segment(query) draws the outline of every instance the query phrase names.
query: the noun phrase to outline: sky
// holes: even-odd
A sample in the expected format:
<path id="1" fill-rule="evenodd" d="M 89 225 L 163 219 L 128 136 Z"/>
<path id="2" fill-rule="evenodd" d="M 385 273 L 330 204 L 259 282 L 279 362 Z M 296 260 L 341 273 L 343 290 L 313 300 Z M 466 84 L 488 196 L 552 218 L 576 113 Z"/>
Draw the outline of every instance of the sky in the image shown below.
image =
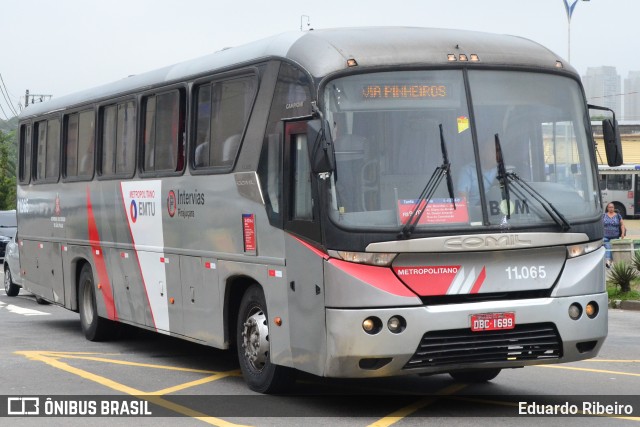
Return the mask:
<path id="1" fill-rule="evenodd" d="M 326 28 L 362 26 L 412 26 L 463 29 L 521 36 L 544 45 L 565 59 L 569 58 L 568 21 L 563 0 L 323 0 L 316 1 L 270 0 L 21 0 L 0 0 L 0 75 L 9 95 L 11 105 L 17 112 L 24 103 L 25 91 L 57 97 L 186 60 L 284 32 Z M 639 34 L 640 0 L 578 0 L 570 22 L 570 63 L 584 76 L 588 67 L 615 66 L 623 81 L 630 71 L 640 70 L 640 38 L 632 35 Z M 4 96 L 0 96 L 0 120 L 13 116 Z"/>

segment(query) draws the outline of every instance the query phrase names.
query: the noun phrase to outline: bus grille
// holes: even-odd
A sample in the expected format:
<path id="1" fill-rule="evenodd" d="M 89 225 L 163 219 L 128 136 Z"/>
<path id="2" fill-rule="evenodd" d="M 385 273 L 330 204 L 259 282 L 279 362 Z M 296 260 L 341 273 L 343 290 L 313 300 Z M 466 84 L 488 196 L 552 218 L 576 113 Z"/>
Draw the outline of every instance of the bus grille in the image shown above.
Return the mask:
<path id="1" fill-rule="evenodd" d="M 473 332 L 469 329 L 464 329 L 441 331 L 434 331 L 425 333 L 416 352 L 402 369 L 407 369 L 471 363 L 555 359 L 562 357 L 562 342 L 555 326 L 551 323 L 517 325 L 514 329 L 498 331 Z"/>

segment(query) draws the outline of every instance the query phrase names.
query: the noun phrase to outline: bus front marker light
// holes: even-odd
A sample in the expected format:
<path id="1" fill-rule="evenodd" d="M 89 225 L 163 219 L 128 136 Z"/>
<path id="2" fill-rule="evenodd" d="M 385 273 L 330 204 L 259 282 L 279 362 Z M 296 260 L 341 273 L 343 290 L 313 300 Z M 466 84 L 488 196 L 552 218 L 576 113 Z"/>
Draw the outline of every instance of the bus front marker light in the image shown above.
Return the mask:
<path id="1" fill-rule="evenodd" d="M 468 58 L 466 54 L 460 54 L 459 56 L 459 60 L 462 61 L 468 61 Z"/>
<path id="2" fill-rule="evenodd" d="M 457 59 L 455 54 L 448 54 L 447 57 L 448 61 L 452 61 L 451 62 L 458 60 Z"/>
<path id="3" fill-rule="evenodd" d="M 568 312 L 571 319 L 575 320 L 579 319 L 582 313 L 582 307 L 577 303 L 573 303 L 569 308 Z"/>
<path id="4" fill-rule="evenodd" d="M 471 54 L 470 57 L 471 62 L 479 62 L 480 60 L 479 61 L 479 56 L 476 54 Z"/>
<path id="5" fill-rule="evenodd" d="M 406 322 L 403 317 L 399 316 L 393 316 L 388 320 L 387 325 L 389 331 L 396 334 L 402 332 L 406 327 Z"/>
<path id="6" fill-rule="evenodd" d="M 382 328 L 382 321 L 378 318 L 373 316 L 365 319 L 362 324 L 363 330 L 367 333 L 371 335 L 377 334 Z"/>
<path id="7" fill-rule="evenodd" d="M 587 304 L 585 308 L 585 312 L 589 318 L 593 319 L 594 318 L 598 315 L 599 310 L 599 306 L 598 305 L 595 301 L 592 301 Z"/>
<path id="8" fill-rule="evenodd" d="M 347 60 L 347 66 L 350 67 L 354 67 L 358 65 L 356 60 L 352 58 L 351 58 Z"/>
<path id="9" fill-rule="evenodd" d="M 274 322 L 276 326 L 280 326 L 282 325 L 282 321 L 281 316 L 280 318 L 279 316 L 274 318 Z"/>

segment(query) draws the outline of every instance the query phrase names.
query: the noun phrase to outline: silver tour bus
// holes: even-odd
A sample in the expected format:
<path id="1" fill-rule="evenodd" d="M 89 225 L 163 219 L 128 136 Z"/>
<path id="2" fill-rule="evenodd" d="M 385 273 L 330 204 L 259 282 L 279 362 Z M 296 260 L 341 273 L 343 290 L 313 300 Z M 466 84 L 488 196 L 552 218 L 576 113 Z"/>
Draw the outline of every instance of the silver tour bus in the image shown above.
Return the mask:
<path id="1" fill-rule="evenodd" d="M 31 106 L 20 114 L 18 213 L 20 256 L 25 288 L 48 301 L 79 313 L 83 332 L 92 341 L 108 339 L 119 322 L 235 352 L 250 389 L 268 394 L 286 390 L 298 370 L 326 377 L 364 377 L 447 373 L 459 381 L 489 381 L 505 368 L 576 361 L 596 356 L 607 334 L 607 295 L 604 287 L 602 209 L 588 108 L 578 74 L 569 64 L 545 48 L 524 38 L 454 30 L 418 28 L 347 28 L 288 33 Z M 615 118 L 603 121 L 609 163 L 622 162 Z M 571 175 L 558 180 L 558 169 L 570 170 Z"/>

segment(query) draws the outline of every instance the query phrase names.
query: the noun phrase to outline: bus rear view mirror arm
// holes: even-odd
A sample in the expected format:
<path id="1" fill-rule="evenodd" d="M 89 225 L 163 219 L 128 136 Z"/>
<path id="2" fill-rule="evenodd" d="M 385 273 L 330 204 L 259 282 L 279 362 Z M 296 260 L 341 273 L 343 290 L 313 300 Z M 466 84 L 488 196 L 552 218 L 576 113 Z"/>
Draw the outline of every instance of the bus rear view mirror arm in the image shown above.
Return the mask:
<path id="1" fill-rule="evenodd" d="M 335 171 L 335 154 L 332 139 L 327 125 L 323 126 L 323 120 L 317 119 L 308 122 L 307 131 L 307 141 L 309 145 L 310 160 L 312 172 L 317 174 L 331 172 Z"/>

